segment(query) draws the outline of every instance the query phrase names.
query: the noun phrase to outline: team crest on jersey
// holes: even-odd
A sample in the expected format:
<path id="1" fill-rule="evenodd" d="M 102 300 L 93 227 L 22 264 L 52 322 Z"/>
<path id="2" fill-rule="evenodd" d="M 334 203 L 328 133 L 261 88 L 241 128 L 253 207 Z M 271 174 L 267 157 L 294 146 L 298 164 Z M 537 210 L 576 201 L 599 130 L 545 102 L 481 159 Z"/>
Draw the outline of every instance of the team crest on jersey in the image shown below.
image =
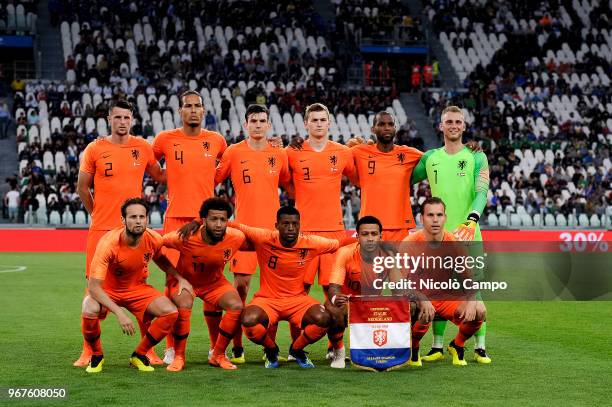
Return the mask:
<path id="1" fill-rule="evenodd" d="M 380 347 L 384 346 L 387 342 L 387 330 L 383 329 L 378 329 L 380 330 L 374 330 L 373 333 L 373 337 L 372 339 L 374 344 Z"/>
<path id="2" fill-rule="evenodd" d="M 464 170 L 466 168 L 467 164 L 466 160 L 460 160 L 458 163 L 458 169 L 460 170 Z"/>
<path id="3" fill-rule="evenodd" d="M 210 147 L 210 143 L 207 141 L 206 141 L 201 144 L 203 144 L 203 148 L 207 151 L 209 151 Z"/>
<path id="4" fill-rule="evenodd" d="M 404 163 L 405 159 L 405 153 L 401 152 L 396 155 L 397 158 L 400 163 Z"/>
<path id="5" fill-rule="evenodd" d="M 299 256 L 300 260 L 304 260 L 306 257 L 308 253 L 308 249 L 304 248 L 299 250 Z"/>
<path id="6" fill-rule="evenodd" d="M 228 261 L 231 257 L 232 253 L 232 250 L 230 249 L 226 249 L 223 251 L 223 255 L 224 261 Z"/>
<path id="7" fill-rule="evenodd" d="M 335 155 L 331 155 L 329 158 L 329 160 L 332 166 L 336 166 L 338 162 L 337 156 Z"/>
<path id="8" fill-rule="evenodd" d="M 134 160 L 138 160 L 140 155 L 140 153 L 138 149 L 132 149 L 131 154 L 134 159 Z"/>
<path id="9" fill-rule="evenodd" d="M 151 254 L 152 253 L 148 252 L 144 254 L 144 262 L 149 262 L 151 258 Z"/>
<path id="10" fill-rule="evenodd" d="M 269 156 L 267 160 L 270 167 L 270 168 L 274 168 L 276 164 L 276 158 L 273 156 Z"/>

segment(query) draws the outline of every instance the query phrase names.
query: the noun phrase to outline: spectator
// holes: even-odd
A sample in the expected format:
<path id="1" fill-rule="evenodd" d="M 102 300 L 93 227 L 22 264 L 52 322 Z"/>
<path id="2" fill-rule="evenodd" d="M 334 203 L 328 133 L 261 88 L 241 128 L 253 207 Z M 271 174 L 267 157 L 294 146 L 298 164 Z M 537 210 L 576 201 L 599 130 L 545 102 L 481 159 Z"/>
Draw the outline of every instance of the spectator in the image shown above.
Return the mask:
<path id="1" fill-rule="evenodd" d="M 4 198 L 6 207 L 8 208 L 8 213 L 9 221 L 14 222 L 12 223 L 17 223 L 19 211 L 19 208 L 21 201 L 20 195 L 15 185 L 9 192 L 7 192 Z"/>

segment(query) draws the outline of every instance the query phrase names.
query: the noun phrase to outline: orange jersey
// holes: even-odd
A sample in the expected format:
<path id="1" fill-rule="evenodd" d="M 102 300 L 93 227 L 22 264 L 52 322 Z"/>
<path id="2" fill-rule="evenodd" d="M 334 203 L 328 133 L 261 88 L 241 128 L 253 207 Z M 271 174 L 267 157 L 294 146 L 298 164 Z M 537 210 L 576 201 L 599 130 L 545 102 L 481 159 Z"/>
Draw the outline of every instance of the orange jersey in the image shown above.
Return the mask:
<path id="1" fill-rule="evenodd" d="M 230 146 L 224 154 L 217 168 L 215 183 L 221 183 L 230 175 L 236 195 L 236 221 L 255 227 L 274 228 L 276 213 L 280 206 L 278 187 L 280 182 L 284 183 L 290 180 L 286 150 L 268 146 L 264 150 L 256 151 L 249 146 L 246 140 Z"/>
<path id="2" fill-rule="evenodd" d="M 342 286 L 342 293 L 349 295 L 379 295 L 381 291 L 374 289 L 374 280 L 379 279 L 386 280 L 388 272 L 386 271 L 380 274 L 374 273 L 372 264 L 367 263 L 362 259 L 359 242 L 342 247 L 338 251 L 330 276 L 329 283 Z M 380 250 L 377 256 L 384 256 L 387 255 Z"/>
<path id="3" fill-rule="evenodd" d="M 257 254 L 261 274 L 260 281 L 260 288 L 254 297 L 279 298 L 292 297 L 306 294 L 304 288 L 304 278 L 310 262 L 318 255 L 336 251 L 339 247 L 339 242 L 334 239 L 328 239 L 317 236 L 300 234 L 296 243 L 292 248 L 283 247 L 279 239 L 279 232 L 270 230 L 250 227 L 242 224 L 232 222 L 232 225 L 243 231 L 249 242 L 254 248 Z"/>
<path id="4" fill-rule="evenodd" d="M 157 256 L 162 246 L 162 237 L 152 229 L 146 229 L 141 238 L 138 246 L 134 248 L 127 245 L 124 234 L 124 226 L 108 231 L 98 243 L 90 268 L 90 278 L 104 280 L 103 289 L 113 291 L 128 291 L 138 285 L 145 284 L 149 274 L 148 263 Z"/>
<path id="5" fill-rule="evenodd" d="M 418 163 L 423 153 L 411 147 L 394 145 L 393 150 L 389 152 L 382 152 L 374 145 L 362 144 L 350 149 L 353 154 L 361 188 L 361 208 L 359 216 L 371 215 L 377 217 L 382 223 L 384 229 L 394 229 L 413 228 L 415 224 L 410 203 L 410 182 L 413 169 Z"/>
<path id="6" fill-rule="evenodd" d="M 225 236 L 222 241 L 214 245 L 210 245 L 202 240 L 201 234 L 202 228 L 195 234 L 190 237 L 187 241 L 183 241 L 178 235 L 176 231 L 167 234 L 163 236 L 163 245 L 180 251 L 180 257 L 177 266 L 177 271 L 192 284 L 194 288 L 207 288 L 225 279 L 223 272 L 226 264 L 245 242 L 245 235 L 239 230 L 227 227 Z"/>
<path id="7" fill-rule="evenodd" d="M 106 138 L 101 138 L 92 142 L 85 148 L 79 171 L 94 175 L 93 186 L 94 205 L 90 230 L 109 230 L 121 226 L 121 215 L 120 208 L 124 201 L 130 198 L 142 196 L 142 183 L 145 170 L 148 166 L 156 163 L 152 148 L 145 140 L 139 137 L 129 136 L 126 144 L 113 144 Z"/>
<path id="8" fill-rule="evenodd" d="M 321 152 L 314 151 L 307 140 L 303 144 L 302 150 L 287 148 L 288 157 L 295 191 L 296 208 L 301 212 L 301 231 L 333 231 L 344 230 L 341 202 L 341 182 L 343 174 L 351 177 L 355 174 L 355 169 L 352 155 L 349 149 L 345 146 L 329 140 Z"/>
<path id="9" fill-rule="evenodd" d="M 166 216 L 171 217 L 197 217 L 201 205 L 204 200 L 214 196 L 214 176 L 217 159 L 221 157 L 227 146 L 225 139 L 218 133 L 202 129 L 198 136 L 186 136 L 181 128 L 172 130 L 162 131 L 156 137 L 153 143 L 153 150 L 156 158 L 165 157 L 168 192 L 168 208 Z"/>

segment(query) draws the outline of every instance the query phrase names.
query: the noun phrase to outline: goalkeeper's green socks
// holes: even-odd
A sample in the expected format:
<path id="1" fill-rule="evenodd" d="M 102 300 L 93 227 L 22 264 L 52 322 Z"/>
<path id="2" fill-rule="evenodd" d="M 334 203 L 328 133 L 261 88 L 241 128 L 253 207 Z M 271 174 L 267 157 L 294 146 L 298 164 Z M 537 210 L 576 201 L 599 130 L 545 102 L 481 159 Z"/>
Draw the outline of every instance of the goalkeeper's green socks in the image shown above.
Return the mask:
<path id="1" fill-rule="evenodd" d="M 447 320 L 435 318 L 433 322 L 433 339 L 432 348 L 443 349 L 444 347 L 444 335 L 447 323 Z"/>
<path id="2" fill-rule="evenodd" d="M 477 349 L 483 349 L 483 351 L 486 347 L 486 321 L 484 321 L 479 329 L 474 335 L 475 343 L 474 348 Z M 435 324 L 434 326 L 434 334 L 435 332 Z"/>

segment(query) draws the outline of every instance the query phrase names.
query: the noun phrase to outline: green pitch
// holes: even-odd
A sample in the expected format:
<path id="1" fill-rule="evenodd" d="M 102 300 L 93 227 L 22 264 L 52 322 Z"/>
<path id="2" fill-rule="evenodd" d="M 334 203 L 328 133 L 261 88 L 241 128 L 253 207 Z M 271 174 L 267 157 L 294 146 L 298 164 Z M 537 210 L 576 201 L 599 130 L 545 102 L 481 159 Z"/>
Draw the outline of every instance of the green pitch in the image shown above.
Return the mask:
<path id="1" fill-rule="evenodd" d="M 207 366 L 208 334 L 203 322 L 200 300 L 196 302 L 187 352 L 187 370 L 172 374 L 159 366 L 151 375 L 128 368 L 128 359 L 137 342 L 137 338 L 123 336 L 113 315 L 102 323 L 102 339 L 106 362 L 103 373 L 93 376 L 71 365 L 81 351 L 80 306 L 85 285 L 83 268 L 84 255 L 78 254 L 0 254 L 0 271 L 26 265 L 26 271 L 0 273 L 0 387 L 64 387 L 68 389 L 68 401 L 46 402 L 0 400 L 0 404 L 12 405 L 35 404 L 90 405 L 175 405 L 335 405 L 373 406 L 410 404 L 454 406 L 501 405 L 606 405 L 609 401 L 609 377 L 612 355 L 609 339 L 612 335 L 612 302 L 492 302 L 487 304 L 489 311 L 488 349 L 493 359 L 490 366 L 480 366 L 471 360 L 472 341 L 467 343 L 468 367 L 452 367 L 449 359 L 419 368 L 407 367 L 396 372 L 374 373 L 348 368 L 343 371 L 333 370 L 324 359 L 326 339 L 308 348 L 316 369 L 302 370 L 293 363 L 281 363 L 281 368 L 274 371 L 264 369 L 260 349 L 245 339 L 247 363 L 235 371 L 224 371 Z M 282 355 L 286 356 L 289 335 L 286 323 L 282 323 L 278 336 Z M 164 275 L 153 266 L 150 282 L 161 289 Z M 431 338 L 429 333 L 423 342 L 423 351 L 428 351 Z M 446 340 L 450 341 L 455 329 L 449 326 Z M 321 291 L 317 288 L 313 294 L 320 299 Z M 163 343 L 156 348 L 162 356 Z"/>

